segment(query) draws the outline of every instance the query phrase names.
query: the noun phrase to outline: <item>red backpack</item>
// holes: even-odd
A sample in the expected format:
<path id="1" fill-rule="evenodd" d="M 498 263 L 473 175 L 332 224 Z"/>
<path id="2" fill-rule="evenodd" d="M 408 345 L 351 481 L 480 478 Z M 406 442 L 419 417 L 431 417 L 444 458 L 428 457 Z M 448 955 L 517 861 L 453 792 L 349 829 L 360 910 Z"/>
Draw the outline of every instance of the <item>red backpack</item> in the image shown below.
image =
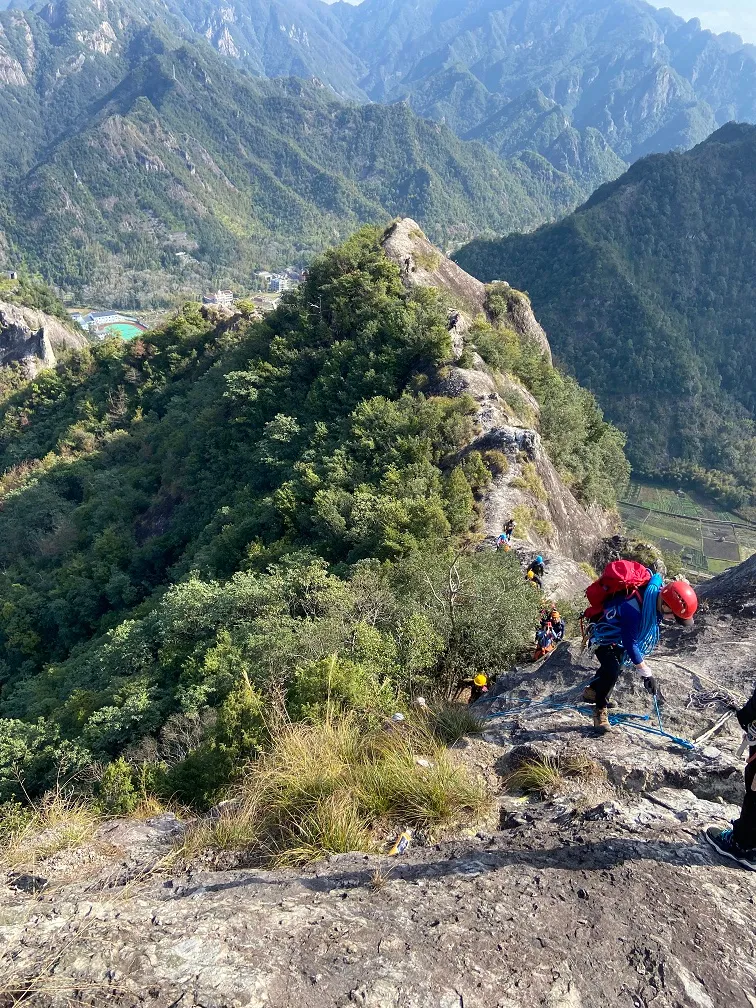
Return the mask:
<path id="1" fill-rule="evenodd" d="M 639 589 L 648 584 L 653 574 L 643 564 L 628 560 L 618 560 L 607 564 L 600 578 L 587 587 L 585 594 L 590 604 L 584 615 L 587 620 L 596 620 L 603 612 L 607 601 L 613 596 L 622 595 L 629 597 L 636 595 L 640 597 Z"/>

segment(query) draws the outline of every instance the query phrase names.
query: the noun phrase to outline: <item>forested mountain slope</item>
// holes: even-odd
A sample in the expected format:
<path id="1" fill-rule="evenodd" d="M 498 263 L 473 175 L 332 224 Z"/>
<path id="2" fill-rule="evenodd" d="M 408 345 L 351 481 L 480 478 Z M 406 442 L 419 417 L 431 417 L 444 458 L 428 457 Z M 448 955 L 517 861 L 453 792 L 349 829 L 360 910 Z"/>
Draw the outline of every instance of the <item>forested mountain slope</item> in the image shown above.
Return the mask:
<path id="1" fill-rule="evenodd" d="M 508 231 L 549 215 L 557 192 L 566 208 L 574 198 L 575 188 L 556 172 L 535 172 L 519 160 L 506 164 L 481 147 L 462 144 L 449 130 L 418 118 L 405 106 L 351 106 L 338 103 L 327 89 L 299 81 L 267 81 L 243 76 L 211 53 L 187 45 L 145 58 L 83 124 L 45 152 L 40 162 L 8 190 L 12 234 L 32 265 L 64 289 L 95 291 L 100 287 L 116 292 L 122 301 L 134 301 L 160 281 L 149 273 L 161 269 L 188 276 L 189 291 L 202 273 L 244 280 L 256 266 L 289 262 L 318 249 L 365 221 L 385 221 L 396 214 L 412 212 L 439 241 L 458 240 L 495 227 Z"/>
<path id="2" fill-rule="evenodd" d="M 348 45 L 371 66 L 362 85 L 373 100 L 388 100 L 405 94 L 424 115 L 465 99 L 468 128 L 476 128 L 533 88 L 560 106 L 572 127 L 580 131 L 597 129 L 616 153 L 630 161 L 648 152 L 690 145 L 730 118 L 753 119 L 756 112 L 756 50 L 733 35 L 715 36 L 694 20 L 687 23 L 668 9 L 659 10 L 640 0 L 457 0 L 451 3 L 440 0 L 366 0 L 353 11 L 338 7 L 347 25 Z M 476 89 L 477 118 L 470 122 L 474 109 L 469 100 Z M 462 86 L 451 70 L 464 72 L 468 85 Z"/>
<path id="3" fill-rule="evenodd" d="M 684 475 L 724 492 L 723 499 L 742 504 L 756 487 L 756 445 L 754 427 L 756 407 L 756 126 L 729 124 L 689 153 L 652 156 L 637 163 L 619 180 L 600 189 L 590 201 L 567 219 L 530 235 L 474 242 L 459 252 L 458 263 L 485 281 L 502 277 L 529 291 L 558 357 L 594 391 L 612 419 L 629 434 L 629 457 L 640 472 Z M 700 470 L 719 471 L 708 478 Z"/>
<path id="4" fill-rule="evenodd" d="M 483 231 L 526 229 L 573 206 L 581 189 L 538 156 L 501 160 L 481 146 L 462 143 L 449 129 L 420 119 L 405 105 L 346 105 L 319 82 L 252 78 L 213 51 L 204 40 L 181 41 L 189 30 L 169 14 L 140 3 L 123 8 L 110 0 L 97 11 L 81 0 L 30 12 L 10 11 L 0 15 L 6 68 L 0 76 L 0 150 L 5 186 L 0 202 L 0 221 L 7 235 L 3 255 L 8 264 L 20 256 L 54 283 L 88 301 L 136 306 L 167 298 L 177 289 L 190 297 L 210 283 L 247 283 L 252 269 L 300 262 L 365 221 L 386 221 L 398 214 L 413 214 L 440 243 L 458 242 Z"/>
<path id="5" fill-rule="evenodd" d="M 450 291 L 403 281 L 401 266 L 383 251 L 380 232 L 367 229 L 317 262 L 304 285 L 262 322 L 241 314 L 219 322 L 188 305 L 164 330 L 127 343 L 114 340 L 78 352 L 7 397 L 0 408 L 0 796 L 19 795 L 14 767 L 23 767 L 27 791 L 47 787 L 62 759 L 70 769 L 108 761 L 127 751 L 134 767 L 171 778 L 166 787 L 190 800 L 210 801 L 260 743 L 266 725 L 259 712 L 281 702 L 296 720 L 321 707 L 328 696 L 345 707 L 396 703 L 410 682 L 440 689 L 470 668 L 494 668 L 516 654 L 537 619 L 538 593 L 526 586 L 517 556 L 488 551 L 467 557 L 465 577 L 478 583 L 480 603 L 462 607 L 452 628 L 433 599 L 458 548 L 482 532 L 483 503 L 489 487 L 516 489 L 518 534 L 523 544 L 555 541 L 588 520 L 579 503 L 609 506 L 628 472 L 620 434 L 604 421 L 591 395 L 554 370 L 543 350 L 509 314 L 510 288 L 489 292 L 490 321 L 477 320 L 460 345 L 450 334 L 450 318 L 461 311 Z M 161 733 L 168 720 L 189 733 L 180 754 Z M 501 420 L 498 440 L 478 438 L 494 405 Z M 573 559 L 588 559 L 589 537 L 572 533 Z M 471 384 L 475 376 L 498 388 L 478 403 Z M 144 746 L 164 739 L 173 756 L 145 756 Z M 495 614 L 496 633 L 481 635 L 470 628 Z M 560 530 L 551 528 L 549 507 L 567 516 Z M 458 372 L 468 380 L 460 386 L 442 384 Z M 551 479 L 549 500 L 540 474 Z"/>

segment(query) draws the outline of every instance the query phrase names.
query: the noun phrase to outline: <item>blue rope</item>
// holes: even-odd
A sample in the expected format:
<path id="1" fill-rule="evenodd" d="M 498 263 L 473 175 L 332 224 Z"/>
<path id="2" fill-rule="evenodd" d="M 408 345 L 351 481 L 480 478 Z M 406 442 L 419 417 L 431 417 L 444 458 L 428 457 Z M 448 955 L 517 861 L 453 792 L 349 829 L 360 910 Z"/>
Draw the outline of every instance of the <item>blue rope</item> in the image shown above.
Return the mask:
<path id="1" fill-rule="evenodd" d="M 650 722 L 650 716 L 623 712 L 616 714 L 609 714 L 609 724 L 633 728 L 656 736 L 665 738 L 688 750 L 695 750 L 695 745 L 689 740 L 674 735 L 664 730 L 657 697 L 653 697 L 659 728 L 635 723 L 639 721 Z M 509 717 L 524 713 L 534 709 L 555 710 L 576 710 L 582 714 L 590 713 L 590 707 L 569 703 L 557 703 L 547 700 L 530 704 L 526 698 L 519 701 L 522 706 L 508 711 L 494 713 L 487 716 L 486 720 L 502 717 Z"/>
<path id="2" fill-rule="evenodd" d="M 638 648 L 644 656 L 648 656 L 657 646 L 659 639 L 659 620 L 657 604 L 658 596 L 663 585 L 663 580 L 660 574 L 654 574 L 644 590 L 641 612 L 641 624 L 638 642 Z M 599 621 L 591 626 L 590 633 L 590 643 L 595 646 L 602 645 L 622 645 L 622 632 L 619 623 L 609 619 Z"/>

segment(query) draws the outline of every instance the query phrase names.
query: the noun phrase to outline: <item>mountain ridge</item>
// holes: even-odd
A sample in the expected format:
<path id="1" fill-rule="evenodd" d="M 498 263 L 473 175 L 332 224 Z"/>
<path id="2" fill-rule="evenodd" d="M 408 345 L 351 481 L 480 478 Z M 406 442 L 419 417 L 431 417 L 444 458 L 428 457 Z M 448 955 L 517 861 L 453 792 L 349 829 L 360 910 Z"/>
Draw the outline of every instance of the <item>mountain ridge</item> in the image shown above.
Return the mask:
<path id="1" fill-rule="evenodd" d="M 455 256 L 462 266 L 483 279 L 504 276 L 529 291 L 551 337 L 555 351 L 596 394 L 614 421 L 628 431 L 631 462 L 643 474 L 699 480 L 702 489 L 716 489 L 735 506 L 749 503 L 756 487 L 754 424 L 756 409 L 752 355 L 756 340 L 751 273 L 756 253 L 751 223 L 756 197 L 756 127 L 732 122 L 686 153 L 654 155 L 636 162 L 620 180 L 606 184 L 572 215 L 531 235 L 473 242 Z M 719 472 L 708 482 L 701 468 Z"/>

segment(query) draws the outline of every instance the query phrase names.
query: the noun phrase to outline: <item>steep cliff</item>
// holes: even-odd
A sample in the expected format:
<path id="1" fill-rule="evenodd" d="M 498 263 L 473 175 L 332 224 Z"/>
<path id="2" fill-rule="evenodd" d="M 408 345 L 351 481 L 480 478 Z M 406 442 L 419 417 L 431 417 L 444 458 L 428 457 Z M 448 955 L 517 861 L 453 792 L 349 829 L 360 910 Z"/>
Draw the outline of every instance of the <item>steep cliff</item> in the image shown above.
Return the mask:
<path id="1" fill-rule="evenodd" d="M 539 429 L 540 408 L 535 398 L 515 376 L 489 367 L 475 350 L 472 325 L 479 316 L 492 320 L 487 307 L 487 288 L 435 248 L 412 219 L 396 221 L 382 242 L 386 254 L 401 266 L 406 284 L 433 287 L 450 295 L 449 321 L 456 361 L 441 370 L 435 392 L 450 396 L 470 396 L 477 404 L 475 436 L 458 458 L 493 450 L 506 455 L 507 471 L 496 475 L 482 495 L 481 512 L 486 541 L 491 547 L 509 518 L 520 513 L 516 545 L 544 553 L 550 573 L 546 588 L 557 596 L 579 593 L 590 581 L 576 562 L 592 560 L 600 541 L 612 531 L 617 520 L 596 506 L 584 507 L 565 484 L 543 444 Z M 523 343 L 535 345 L 550 364 L 551 352 L 547 337 L 534 315 L 528 298 L 501 282 L 496 290 L 505 289 L 505 312 L 496 320 L 512 329 Z"/>
<path id="2" fill-rule="evenodd" d="M 42 312 L 19 305 L 0 301 L 0 365 L 19 364 L 28 377 L 34 377 L 41 369 L 55 366 L 57 359 L 55 354 L 63 350 L 81 348 L 87 345 L 87 336 L 67 327 L 59 320 Z"/>

